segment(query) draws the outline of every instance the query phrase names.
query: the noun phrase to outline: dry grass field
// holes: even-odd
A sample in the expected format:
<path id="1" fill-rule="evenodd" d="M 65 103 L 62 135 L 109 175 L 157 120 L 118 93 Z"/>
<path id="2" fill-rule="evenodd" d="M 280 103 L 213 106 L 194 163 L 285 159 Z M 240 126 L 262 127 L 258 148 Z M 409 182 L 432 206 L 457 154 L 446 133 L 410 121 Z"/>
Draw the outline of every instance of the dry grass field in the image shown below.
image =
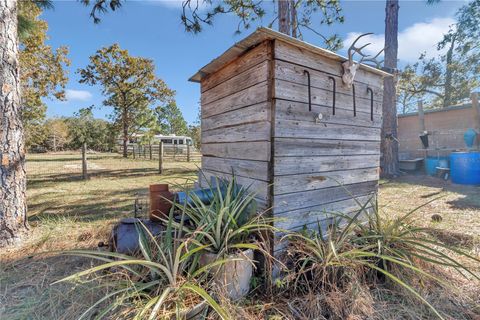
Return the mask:
<path id="1" fill-rule="evenodd" d="M 125 159 L 116 154 L 89 154 L 90 180 L 81 180 L 81 163 L 79 154 L 59 153 L 31 155 L 27 158 L 29 219 L 30 233 L 23 245 L 0 252 L 0 319 L 73 319 L 88 302 L 96 298 L 97 290 L 85 286 L 84 290 L 74 290 L 65 285 L 50 286 L 51 282 L 91 263 L 81 259 L 66 259 L 53 253 L 37 256 L 40 252 L 80 248 L 95 248 L 99 241 L 107 242 L 113 224 L 120 218 L 133 215 L 135 198 L 145 200 L 148 195 L 148 185 L 158 183 L 181 184 L 191 182 L 196 176 L 199 164 L 195 162 L 167 162 L 164 166 L 164 174 L 158 175 L 158 165 L 156 161 Z"/>
<path id="2" fill-rule="evenodd" d="M 52 282 L 89 266 L 92 262 L 85 259 L 60 256 L 54 251 L 78 248 L 95 248 L 99 241 L 107 241 L 112 226 L 119 218 L 133 215 L 134 198 L 145 199 L 150 183 L 191 183 L 196 176 L 198 163 L 167 162 L 163 176 L 158 174 L 155 161 L 123 159 L 117 155 L 107 154 L 90 154 L 91 178 L 86 181 L 80 179 L 78 155 L 68 154 L 28 156 L 28 193 L 30 234 L 21 246 L 12 247 L 0 252 L 0 319 L 76 319 L 86 307 L 102 295 L 102 291 L 89 282 L 73 286 L 68 284 L 51 285 Z M 480 188 L 456 186 L 438 179 L 420 176 L 407 176 L 391 181 L 381 181 L 379 201 L 386 214 L 400 214 L 435 198 L 439 198 L 416 212 L 416 218 L 418 225 L 430 228 L 432 235 L 473 255 L 480 255 Z M 451 315 L 451 319 L 480 319 L 479 299 L 480 289 L 474 282 L 459 278 L 446 269 L 442 271 L 458 289 L 454 294 L 433 289 L 427 296 L 431 301 L 441 305 L 441 310 Z M 402 318 L 421 319 L 429 318 L 429 312 L 415 302 L 398 300 L 398 296 L 390 295 L 387 290 L 375 290 L 375 319 L 398 319 Z M 435 214 L 441 215 L 441 221 L 435 223 L 431 217 Z"/>

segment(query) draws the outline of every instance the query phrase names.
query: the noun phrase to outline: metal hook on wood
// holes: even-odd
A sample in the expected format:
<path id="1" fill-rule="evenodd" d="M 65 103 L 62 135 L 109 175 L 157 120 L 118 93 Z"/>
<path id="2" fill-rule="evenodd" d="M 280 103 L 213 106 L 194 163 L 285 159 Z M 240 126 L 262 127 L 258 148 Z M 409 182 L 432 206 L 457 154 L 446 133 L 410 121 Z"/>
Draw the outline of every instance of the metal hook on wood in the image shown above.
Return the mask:
<path id="1" fill-rule="evenodd" d="M 336 81 L 334 77 L 330 76 L 329 75 L 328 79 L 332 80 L 333 84 L 333 106 L 332 106 L 333 108 L 332 115 L 335 115 L 336 99 Z"/>
<path id="2" fill-rule="evenodd" d="M 308 70 L 304 70 L 304 74 L 308 75 L 307 76 L 308 86 L 308 99 L 309 111 L 312 111 L 311 94 L 311 83 L 310 74 Z"/>
<path id="3" fill-rule="evenodd" d="M 373 114 L 374 105 L 373 100 L 373 90 L 369 87 L 367 87 L 367 93 L 370 93 L 370 103 L 371 121 L 375 120 L 374 119 Z"/>
<path id="4" fill-rule="evenodd" d="M 355 86 L 356 85 L 352 84 L 353 101 L 353 112 L 355 118 L 356 116 L 356 103 L 355 90 Z"/>

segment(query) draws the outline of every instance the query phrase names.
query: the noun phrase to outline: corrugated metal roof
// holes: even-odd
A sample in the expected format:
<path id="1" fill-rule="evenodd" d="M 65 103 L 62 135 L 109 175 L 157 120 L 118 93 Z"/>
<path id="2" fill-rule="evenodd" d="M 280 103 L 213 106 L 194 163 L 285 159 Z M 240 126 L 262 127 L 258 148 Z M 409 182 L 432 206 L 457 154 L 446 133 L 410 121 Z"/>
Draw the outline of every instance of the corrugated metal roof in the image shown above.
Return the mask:
<path id="1" fill-rule="evenodd" d="M 190 77 L 189 81 L 196 82 L 200 82 L 203 77 L 216 71 L 226 64 L 234 60 L 244 52 L 256 45 L 266 40 L 272 40 L 277 39 L 291 44 L 340 62 L 345 62 L 347 58 L 325 49 L 316 46 L 265 27 L 261 27 L 247 37 L 236 43 L 222 54 L 200 69 L 197 73 Z M 361 69 L 383 76 L 392 76 L 389 73 L 367 65 L 362 64 Z"/>

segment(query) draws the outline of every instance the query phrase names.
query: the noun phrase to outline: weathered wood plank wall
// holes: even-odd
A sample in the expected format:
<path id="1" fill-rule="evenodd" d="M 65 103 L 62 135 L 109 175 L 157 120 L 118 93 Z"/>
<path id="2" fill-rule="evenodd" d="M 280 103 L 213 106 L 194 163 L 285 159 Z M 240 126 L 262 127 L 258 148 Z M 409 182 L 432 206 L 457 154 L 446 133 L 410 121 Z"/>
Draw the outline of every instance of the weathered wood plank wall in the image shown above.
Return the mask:
<path id="1" fill-rule="evenodd" d="M 273 215 L 283 218 L 277 225 L 282 228 L 294 229 L 323 222 L 329 218 L 325 211 L 339 211 L 345 213 L 354 211 L 358 206 L 351 196 L 359 197 L 359 201 L 367 201 L 373 193 L 377 191 L 379 172 L 382 89 L 382 77 L 361 70 L 357 73 L 354 84 L 356 113 L 354 117 L 353 109 L 354 101 L 353 90 L 344 86 L 341 79 L 342 69 L 341 64 L 337 62 L 333 63 L 324 57 L 280 41 L 275 41 L 274 80 L 275 117 L 273 143 L 274 157 L 273 161 L 274 175 Z M 312 111 L 308 105 L 308 82 L 305 70 L 310 73 Z M 335 79 L 335 116 L 333 112 L 334 82 L 331 78 Z M 317 113 L 322 113 L 322 120 L 316 120 Z M 367 89 L 373 90 L 373 101 Z M 373 114 L 371 108 L 373 102 Z"/>
<path id="2" fill-rule="evenodd" d="M 257 199 L 261 205 L 266 206 L 269 198 L 269 176 L 271 129 L 271 105 L 268 94 L 269 79 L 268 78 L 271 61 L 269 42 L 264 42 L 252 49 L 214 73 L 203 79 L 201 83 L 202 143 L 202 170 L 204 175 L 200 174 L 200 185 L 206 185 L 206 180 L 213 176 L 221 178 L 231 178 L 233 172 L 239 183 L 245 186 L 249 186 L 252 191 L 257 193 Z"/>
<path id="3" fill-rule="evenodd" d="M 200 177 L 200 185 L 206 185 L 211 176 L 230 178 L 235 174 L 240 184 L 251 187 L 262 206 L 273 204 L 273 215 L 283 218 L 276 226 L 293 230 L 328 220 L 325 211 L 353 212 L 358 206 L 352 195 L 365 203 L 377 189 L 380 148 L 382 89 L 382 78 L 359 68 L 354 85 L 355 94 L 341 82 L 342 69 L 341 64 L 307 50 L 277 40 L 262 43 L 202 80 L 202 173 Z M 308 85 L 305 70 L 310 73 L 312 111 L 308 105 Z M 319 112 L 324 116 L 320 121 L 315 120 Z M 332 109 L 335 94 L 335 115 Z"/>

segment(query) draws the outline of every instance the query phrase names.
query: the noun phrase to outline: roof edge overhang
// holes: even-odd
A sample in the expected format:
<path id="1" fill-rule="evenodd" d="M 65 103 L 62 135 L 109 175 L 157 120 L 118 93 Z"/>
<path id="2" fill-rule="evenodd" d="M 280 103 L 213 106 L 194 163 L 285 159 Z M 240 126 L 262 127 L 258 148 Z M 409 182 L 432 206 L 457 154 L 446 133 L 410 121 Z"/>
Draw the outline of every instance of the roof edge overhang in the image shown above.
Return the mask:
<path id="1" fill-rule="evenodd" d="M 189 78 L 189 81 L 194 82 L 201 82 L 202 79 L 212 73 L 217 71 L 226 64 L 234 60 L 246 51 L 255 46 L 267 40 L 273 40 L 277 39 L 326 57 L 335 60 L 339 62 L 343 62 L 349 60 L 345 57 L 337 54 L 331 51 L 311 44 L 265 27 L 261 27 L 229 48 L 221 55 L 200 69 L 199 71 Z M 393 76 L 391 74 L 382 70 L 361 63 L 360 69 L 385 77 Z"/>

